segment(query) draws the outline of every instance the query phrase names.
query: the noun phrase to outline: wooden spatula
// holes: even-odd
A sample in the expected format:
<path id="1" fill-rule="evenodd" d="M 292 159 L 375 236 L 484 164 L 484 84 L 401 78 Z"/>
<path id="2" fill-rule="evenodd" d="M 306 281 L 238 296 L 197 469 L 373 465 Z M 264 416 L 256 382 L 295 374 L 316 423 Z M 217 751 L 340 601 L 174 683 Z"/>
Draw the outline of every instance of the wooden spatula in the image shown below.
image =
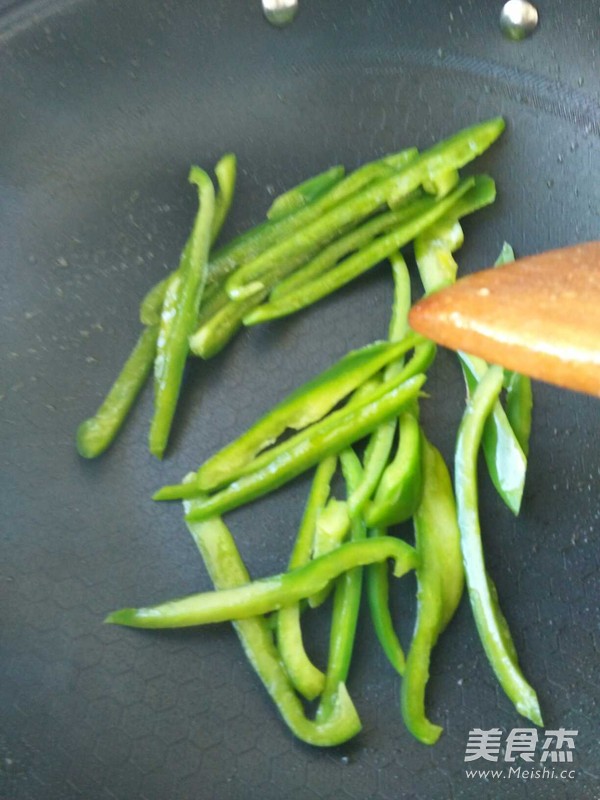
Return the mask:
<path id="1" fill-rule="evenodd" d="M 426 297 L 414 306 L 410 314 L 410 323 L 413 329 L 447 347 L 483 357 L 488 361 L 560 386 L 600 396 L 600 242 L 596 241 L 520 259 L 504 266 L 480 271 L 459 280 L 456 284 Z"/>

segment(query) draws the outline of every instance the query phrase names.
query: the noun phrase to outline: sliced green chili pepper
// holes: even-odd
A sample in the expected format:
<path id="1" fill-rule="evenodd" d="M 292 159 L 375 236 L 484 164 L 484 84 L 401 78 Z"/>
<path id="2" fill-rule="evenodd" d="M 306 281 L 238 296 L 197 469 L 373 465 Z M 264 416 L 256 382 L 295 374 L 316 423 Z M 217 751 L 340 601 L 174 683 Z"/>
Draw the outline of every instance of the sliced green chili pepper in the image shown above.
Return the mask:
<path id="1" fill-rule="evenodd" d="M 526 459 L 528 455 L 532 421 L 532 410 L 533 402 L 531 378 L 519 373 L 510 372 L 508 376 L 508 384 L 506 388 L 506 415 Z"/>
<path id="2" fill-rule="evenodd" d="M 367 164 L 356 170 L 313 201 L 282 218 L 275 221 L 268 221 L 247 232 L 218 251 L 211 260 L 209 268 L 209 283 L 219 282 L 243 264 L 250 263 L 279 242 L 293 238 L 294 234 L 319 219 L 327 212 L 350 197 L 359 193 L 372 182 L 384 176 L 388 177 L 417 156 L 417 151 L 413 148 L 395 154 L 397 163 L 390 163 L 386 158 Z"/>
<path id="3" fill-rule="evenodd" d="M 422 469 L 421 436 L 419 423 L 413 414 L 407 411 L 400 416 L 399 425 L 399 441 L 395 457 L 384 471 L 372 502 L 365 511 L 366 523 L 371 527 L 387 527 L 406 521 L 414 514 L 421 500 L 422 486 Z"/>
<path id="4" fill-rule="evenodd" d="M 463 229 L 457 219 L 443 219 L 423 232 L 415 241 L 414 246 L 415 257 L 421 278 L 426 294 L 437 291 L 455 282 L 458 266 L 452 254 L 461 247 L 464 241 Z"/>
<path id="5" fill-rule="evenodd" d="M 332 552 L 289 572 L 220 591 L 199 593 L 146 608 L 126 608 L 109 614 L 105 622 L 141 628 L 174 628 L 245 619 L 273 611 L 294 603 L 315 593 L 343 573 L 354 568 L 375 562 L 390 559 L 394 561 L 394 575 L 399 578 L 417 566 L 417 557 L 414 548 L 402 541 L 391 537 L 381 537 L 370 540 L 347 542 Z M 197 516 L 196 511 L 201 510 L 200 502 L 191 506 L 186 516 L 188 521 Z"/>
<path id="6" fill-rule="evenodd" d="M 153 325 L 158 325 L 160 321 L 162 307 L 169 280 L 171 276 L 171 274 L 154 285 L 145 295 L 140 305 L 140 322 L 144 325 L 148 326 Z"/>
<path id="7" fill-rule="evenodd" d="M 161 351 L 161 357 L 155 360 L 155 407 L 149 435 L 149 446 L 152 453 L 161 459 L 166 447 L 175 409 L 179 395 L 187 355 L 189 350 L 188 337 L 194 329 L 199 305 L 205 281 L 214 209 L 214 188 L 208 175 L 198 167 L 192 167 L 189 180 L 198 186 L 200 207 L 191 236 L 187 260 L 180 272 L 180 289 L 173 307 L 174 317 L 169 323 L 169 337 L 166 343 L 158 342 L 158 347 Z"/>
<path id="8" fill-rule="evenodd" d="M 347 502 L 332 497 L 319 513 L 317 519 L 313 544 L 313 559 L 336 549 L 345 539 L 350 527 L 350 521 Z"/>
<path id="9" fill-rule="evenodd" d="M 526 680 L 519 666 L 517 656 L 508 625 L 499 607 L 495 587 L 485 568 L 478 511 L 477 456 L 486 420 L 492 411 L 502 389 L 503 371 L 500 367 L 494 366 L 488 369 L 470 400 L 459 429 L 455 459 L 455 485 L 463 560 L 471 604 L 480 639 L 490 663 L 502 687 L 518 712 L 539 726 L 543 724 L 536 693 Z"/>
<path id="10" fill-rule="evenodd" d="M 229 212 L 233 199 L 235 188 L 237 169 L 237 160 L 235 155 L 230 153 L 223 156 L 217 163 L 214 169 L 218 185 L 218 189 L 215 200 L 214 213 L 211 229 L 211 245 L 216 240 Z M 154 285 L 144 297 L 140 306 L 140 320 L 144 325 L 159 324 L 163 302 L 169 280 L 176 270 L 168 276 Z M 190 239 L 188 239 L 181 255 L 179 269 L 187 262 Z M 203 297 L 203 301 L 207 299 Z"/>
<path id="11" fill-rule="evenodd" d="M 146 380 L 150 372 L 155 354 L 159 326 L 146 327 L 141 334 L 133 350 L 105 399 L 94 416 L 81 423 L 77 430 L 76 441 L 78 451 L 83 457 L 90 458 L 96 457 L 106 450 L 115 438 Z"/>
<path id="12" fill-rule="evenodd" d="M 310 178 L 275 198 L 268 210 L 266 215 L 269 220 L 277 220 L 305 206 L 336 185 L 345 176 L 345 169 L 341 164 L 331 168 Z"/>
<path id="13" fill-rule="evenodd" d="M 205 359 L 211 358 L 220 352 L 242 326 L 243 317 L 250 312 L 266 298 L 268 292 L 260 285 L 256 285 L 251 292 L 242 300 L 232 302 L 223 290 L 214 298 L 220 303 L 224 299 L 224 303 L 211 317 L 207 319 L 191 334 L 189 342 L 191 351 L 195 354 Z"/>
<path id="14" fill-rule="evenodd" d="M 261 278 L 280 264 L 295 258 L 299 250 L 317 244 L 322 245 L 334 238 L 338 231 L 367 217 L 384 204 L 398 203 L 433 175 L 465 165 L 486 149 L 500 134 L 505 126 L 503 120 L 497 118 L 462 131 L 411 160 L 406 166 L 393 175 L 374 182 L 327 213 L 319 217 L 299 234 L 288 238 L 258 258 L 245 264 L 227 281 L 227 290 L 233 299 L 239 296 L 244 285 Z"/>
<path id="15" fill-rule="evenodd" d="M 217 163 L 214 170 L 218 186 L 218 190 L 216 194 L 213 219 L 211 229 L 211 245 L 217 239 L 231 207 L 234 195 L 237 175 L 237 160 L 235 155 L 231 153 L 226 153 Z"/>
<path id="16" fill-rule="evenodd" d="M 429 207 L 425 211 L 401 224 L 390 232 L 376 239 L 369 245 L 344 260 L 317 279 L 290 292 L 278 301 L 273 301 L 258 307 L 243 319 L 244 325 L 251 325 L 286 316 L 306 307 L 327 296 L 378 264 L 407 243 L 449 211 L 458 198 L 473 186 L 473 179 L 466 179 L 449 195 L 440 201 L 430 198 L 423 201 Z"/>
<path id="17" fill-rule="evenodd" d="M 232 303 L 224 287 L 220 288 L 201 310 L 197 329 L 190 339 L 190 347 L 193 353 L 205 359 L 217 355 L 241 327 L 244 319 L 266 299 L 269 289 L 273 299 L 286 294 L 310 281 L 311 277 L 332 267 L 343 255 L 356 249 L 364 242 L 374 238 L 375 233 L 387 230 L 392 223 L 411 218 L 431 204 L 431 200 L 418 200 L 401 207 L 398 211 L 382 214 L 367 222 L 358 229 L 342 236 L 324 249 L 315 248 L 316 255 L 311 259 L 307 253 L 308 262 L 298 269 L 295 262 L 282 262 L 277 271 L 273 271 L 259 281 L 247 284 L 244 289 L 244 298 Z"/>
<path id="18" fill-rule="evenodd" d="M 333 605 L 327 670 L 325 676 L 325 683 L 316 716 L 318 722 L 326 719 L 334 712 L 339 686 L 344 685 L 348 675 L 355 638 L 360 603 L 362 583 L 362 566 L 357 566 L 341 574 L 336 580 Z M 351 496 L 358 486 L 362 478 L 362 470 L 359 459 L 351 448 L 341 453 L 340 459 L 347 486 L 347 495 Z M 351 542 L 363 542 L 366 538 L 366 528 L 361 517 L 355 517 L 351 523 Z"/>
<path id="19" fill-rule="evenodd" d="M 397 423 L 395 418 L 382 425 L 372 436 L 365 451 L 363 477 L 348 499 L 348 509 L 351 517 L 361 513 L 378 486 L 387 464 L 392 447 Z M 410 276 L 403 256 L 398 252 L 390 257 L 394 282 L 394 296 L 388 336 L 391 342 L 400 341 L 409 334 L 408 313 L 411 302 Z M 404 365 L 404 359 L 401 357 L 389 363 L 384 370 L 384 379 L 388 380 L 399 374 Z M 426 371 L 421 366 L 418 371 Z"/>
<path id="20" fill-rule="evenodd" d="M 359 385 L 419 342 L 414 336 L 399 344 L 391 344 L 387 342 L 377 342 L 349 353 L 327 370 L 294 391 L 262 417 L 243 434 L 205 462 L 198 472 L 198 484 L 201 489 L 208 490 L 231 481 L 240 474 L 239 470 L 251 462 L 256 455 L 273 443 L 287 429 L 301 430 L 324 416 Z"/>
<path id="21" fill-rule="evenodd" d="M 525 456 L 528 457 L 530 433 L 531 434 L 533 400 L 531 378 L 505 369 L 506 405 L 506 415 Z M 500 266 L 514 261 L 515 257 L 513 249 L 510 244 L 504 242 L 499 256 L 494 266 Z"/>
<path id="22" fill-rule="evenodd" d="M 395 414 L 416 396 L 426 377 L 419 375 L 395 387 L 384 387 L 383 395 L 349 413 L 337 412 L 312 427 L 308 437 L 298 434 L 289 440 L 289 445 L 263 467 L 238 479 L 224 489 L 208 498 L 201 509 L 198 505 L 194 513 L 198 519 L 231 510 L 275 490 L 328 456 L 336 453 L 368 434 L 382 422 Z M 188 487 L 165 487 L 153 499 L 173 499 L 187 493 Z"/>
<path id="23" fill-rule="evenodd" d="M 405 663 L 405 656 L 394 627 L 389 604 L 389 583 L 387 566 L 384 562 L 368 565 L 366 572 L 366 588 L 370 614 L 376 634 L 384 652 L 392 666 L 400 675 L 404 675 Z M 384 536 L 386 531 L 378 528 L 371 528 L 368 535 L 372 538 Z"/>
<path id="24" fill-rule="evenodd" d="M 483 447 L 489 473 L 498 492 L 513 513 L 518 514 L 523 493 L 527 463 L 525 455 L 500 403 L 498 402 L 491 417 L 486 423 L 483 441 Z M 455 219 L 454 212 L 446 219 L 442 220 L 416 239 L 414 247 L 418 267 L 426 293 L 433 292 L 453 283 L 456 277 L 457 265 L 452 253 L 462 245 L 464 238 L 461 226 Z M 488 365 L 481 359 L 458 353 L 468 390 L 472 393 Z M 493 200 L 495 193 L 494 187 L 485 182 L 480 185 L 480 190 L 473 204 Z M 509 251 L 504 248 L 501 257 L 509 257 Z M 523 405 L 526 409 L 526 395 L 522 390 Z M 526 428 L 526 411 L 521 418 Z"/>
<path id="25" fill-rule="evenodd" d="M 348 233 L 335 240 L 325 248 L 319 251 L 317 255 L 305 265 L 277 283 L 272 290 L 270 296 L 270 300 L 278 300 L 301 286 L 309 284 L 316 278 L 325 273 L 332 267 L 336 265 L 341 258 L 371 243 L 375 237 L 390 230 L 408 219 L 418 215 L 421 211 L 426 210 L 431 206 L 431 200 L 424 198 L 419 198 L 401 206 L 398 210 L 381 213 L 363 223 Z M 278 270 L 277 277 L 281 275 Z"/>
<path id="26" fill-rule="evenodd" d="M 502 246 L 501 251 L 495 263 L 495 266 L 501 266 L 505 264 L 509 263 L 515 260 L 515 256 L 514 251 L 512 247 L 508 242 L 504 242 Z"/>
<path id="27" fill-rule="evenodd" d="M 499 400 L 494 406 L 491 414 L 485 423 L 482 444 L 488 470 L 493 483 L 500 496 L 515 515 L 519 513 L 525 482 L 527 466 L 527 458 Z M 473 394 L 478 384 L 488 369 L 486 362 L 481 359 L 462 353 L 458 353 L 469 392 Z"/>
<path id="28" fill-rule="evenodd" d="M 314 722 L 307 719 L 299 699 L 295 693 L 280 659 L 269 624 L 263 616 L 258 616 L 232 622 L 250 663 L 275 703 L 283 719 L 295 736 L 309 744 L 317 746 L 335 746 L 349 740 L 360 731 L 361 725 L 358 715 L 345 686 L 340 685 L 333 711 L 326 720 Z M 224 590 L 250 583 L 250 578 L 231 534 L 221 519 L 217 517 L 202 523 L 193 523 L 188 526 L 201 552 L 208 571 L 216 589 Z"/>
<path id="29" fill-rule="evenodd" d="M 451 169 L 446 171 L 442 170 L 434 175 L 428 180 L 423 183 L 423 187 L 425 191 L 438 197 L 442 197 L 449 193 L 458 183 L 460 177 L 457 169 Z"/>
<path id="30" fill-rule="evenodd" d="M 414 249 L 420 275 L 427 295 L 455 282 L 457 270 L 457 265 L 451 254 L 462 246 L 464 239 L 463 231 L 457 220 L 495 202 L 496 193 L 495 183 L 488 175 L 476 176 L 474 187 L 458 201 L 445 218 L 441 219 L 429 229 L 422 232 L 415 240 Z"/>
<path id="31" fill-rule="evenodd" d="M 305 651 L 300 621 L 300 605 L 296 603 L 281 609 L 277 614 L 277 643 L 283 664 L 295 688 L 308 700 L 312 700 L 322 692 L 326 676 L 312 662 Z M 289 570 L 302 566 L 310 561 L 316 522 L 319 511 L 324 507 L 330 492 L 330 484 L 337 465 L 337 457 L 331 456 L 320 463 L 317 467 L 303 517 L 288 566 Z"/>
<path id="32" fill-rule="evenodd" d="M 407 658 L 401 691 L 402 716 L 407 727 L 416 738 L 427 744 L 435 743 L 442 731 L 441 727 L 430 722 L 425 715 L 425 692 L 428 679 L 431 652 L 441 634 L 455 613 L 463 593 L 464 581 L 456 507 L 449 473 L 440 452 L 423 437 L 423 471 L 424 475 L 422 500 L 414 515 L 415 544 L 419 559 L 417 570 L 417 615 L 414 632 Z"/>

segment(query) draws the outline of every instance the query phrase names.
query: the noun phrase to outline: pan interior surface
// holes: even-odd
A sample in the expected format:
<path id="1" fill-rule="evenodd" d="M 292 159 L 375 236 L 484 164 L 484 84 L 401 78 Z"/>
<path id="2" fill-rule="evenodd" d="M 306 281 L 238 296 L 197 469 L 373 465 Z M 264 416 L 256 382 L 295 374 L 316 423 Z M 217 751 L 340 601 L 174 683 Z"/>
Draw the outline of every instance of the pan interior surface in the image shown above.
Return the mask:
<path id="1" fill-rule="evenodd" d="M 154 505 L 149 497 L 161 484 L 176 482 L 293 389 L 350 350 L 386 335 L 393 286 L 385 266 L 297 316 L 241 332 L 220 357 L 190 362 L 169 455 L 161 464 L 148 455 L 146 444 L 152 397 L 148 387 L 114 447 L 98 460 L 84 463 L 74 451 L 75 428 L 99 403 L 138 335 L 138 301 L 176 263 L 193 218 L 195 198 L 186 178 L 191 163 L 210 169 L 227 150 L 238 155 L 239 185 L 222 241 L 260 221 L 276 193 L 336 163 L 349 168 L 412 144 L 422 149 L 455 130 L 491 116 L 504 115 L 508 130 L 476 166 L 497 179 L 498 202 L 464 222 L 466 242 L 457 258 L 463 273 L 491 264 L 506 239 L 520 256 L 599 237 L 600 98 L 593 9 L 587 0 L 548 1 L 534 37 L 518 45 L 502 38 L 494 4 L 427 0 L 421 3 L 304 1 L 293 25 L 277 31 L 264 21 L 259 3 L 71 0 L 12 4 L 0 17 L 0 288 L 1 306 L 0 399 L 2 546 L 2 679 L 0 683 L 0 797 L 12 800 L 242 798 L 480 798 L 483 782 L 465 777 L 464 751 L 470 729 L 525 727 L 496 686 L 465 603 L 435 652 L 428 695 L 429 713 L 446 731 L 433 749 L 416 743 L 401 724 L 397 685 L 363 613 L 349 686 L 364 725 L 362 734 L 346 746 L 325 753 L 299 744 L 287 733 L 227 625 L 179 632 L 132 632 L 101 625 L 105 614 L 120 606 L 155 602 L 210 587 L 177 505 Z M 529 470 L 522 513 L 515 521 L 482 477 L 481 504 L 487 558 L 524 667 L 539 693 L 548 729 L 578 730 L 571 780 L 497 783 L 494 797 L 583 798 L 597 795 L 599 603 L 598 494 L 600 440 L 597 400 L 537 384 Z M 309 483 L 307 476 L 229 518 L 252 576 L 270 575 L 285 568 Z M 450 465 L 465 394 L 454 355 L 441 352 L 427 385 L 423 425 Z M 395 591 L 393 605 L 403 643 L 409 643 L 414 609 L 414 581 L 405 578 Z M 316 658 L 326 656 L 327 615 L 307 627 Z"/>

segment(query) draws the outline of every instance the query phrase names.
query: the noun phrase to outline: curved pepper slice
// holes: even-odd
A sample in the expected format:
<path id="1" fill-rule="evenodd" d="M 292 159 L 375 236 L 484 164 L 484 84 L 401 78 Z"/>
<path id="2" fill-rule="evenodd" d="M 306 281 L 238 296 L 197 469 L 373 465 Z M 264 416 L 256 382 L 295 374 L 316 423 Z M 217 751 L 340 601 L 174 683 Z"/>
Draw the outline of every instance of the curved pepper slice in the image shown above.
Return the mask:
<path id="1" fill-rule="evenodd" d="M 243 434 L 206 461 L 198 471 L 197 476 L 198 486 L 203 490 L 211 490 L 238 477 L 241 469 L 251 462 L 256 455 L 274 442 L 287 429 L 299 430 L 322 418 L 359 385 L 417 343 L 418 339 L 414 337 L 401 343 L 377 342 L 349 353 L 331 367 L 294 391 L 262 417 Z"/>
<path id="2" fill-rule="evenodd" d="M 432 744 L 439 738 L 442 728 L 431 723 L 425 715 L 425 692 L 428 679 L 431 652 L 438 638 L 455 613 L 463 593 L 464 581 L 456 507 L 449 473 L 440 452 L 423 437 L 423 498 L 414 516 L 415 544 L 420 561 L 417 571 L 417 615 L 414 633 L 406 662 L 401 691 L 402 718 L 413 735 L 425 744 Z"/>
<path id="3" fill-rule="evenodd" d="M 407 381 L 398 383 L 395 387 L 384 384 L 380 394 L 360 407 L 347 412 L 343 409 L 311 427 L 307 436 L 304 431 L 291 438 L 284 449 L 258 469 L 239 478 L 222 490 L 211 496 L 191 513 L 198 519 L 231 510 L 275 490 L 313 466 L 325 457 L 338 453 L 346 447 L 370 433 L 380 424 L 396 414 L 416 397 L 426 378 L 421 374 Z M 154 499 L 173 499 L 183 496 L 193 496 L 198 493 L 197 488 L 179 485 L 161 489 Z"/>
<path id="4" fill-rule="evenodd" d="M 199 593 L 146 608 L 125 608 L 107 615 L 106 622 L 140 628 L 176 628 L 243 619 L 277 610 L 314 594 L 340 575 L 350 569 L 383 560 L 392 559 L 394 563 L 394 576 L 400 577 L 418 565 L 416 550 L 401 540 L 386 536 L 371 540 L 350 542 L 342 545 L 334 551 L 290 572 L 259 580 L 245 585 L 219 591 Z M 187 515 L 188 520 L 194 516 L 194 509 L 190 508 Z"/>
<path id="5" fill-rule="evenodd" d="M 166 447 L 179 394 L 185 364 L 189 350 L 188 337 L 194 328 L 206 277 L 211 229 L 214 213 L 214 187 L 208 175 L 198 167 L 193 167 L 190 173 L 190 181 L 198 186 L 200 207 L 191 236 L 185 263 L 172 277 L 167 287 L 174 287 L 177 280 L 176 296 L 173 301 L 172 318 L 168 318 L 163 309 L 162 319 L 164 323 L 163 330 L 168 330 L 168 339 L 163 342 L 159 339 L 155 364 L 155 388 L 154 411 L 149 434 L 149 446 L 152 453 L 161 459 Z"/>
<path id="6" fill-rule="evenodd" d="M 394 459 L 385 469 L 373 500 L 366 510 L 366 519 L 369 526 L 376 527 L 386 527 L 404 522 L 412 516 L 420 503 L 422 486 L 421 445 L 420 427 L 416 418 L 409 410 L 400 415 L 399 426 L 399 444 Z"/>
<path id="7" fill-rule="evenodd" d="M 133 405 L 150 372 L 155 355 L 158 335 L 158 326 L 154 325 L 145 329 L 140 336 L 133 350 L 106 397 L 94 416 L 81 423 L 77 430 L 76 439 L 77 448 L 80 455 L 87 458 L 94 458 L 106 450 L 113 441 L 124 422 L 129 411 Z"/>
<path id="8" fill-rule="evenodd" d="M 314 665 L 305 650 L 300 621 L 300 605 L 296 603 L 280 609 L 277 615 L 276 629 L 277 645 L 285 668 L 296 689 L 310 701 L 322 692 L 325 679 L 324 673 Z M 325 505 L 330 492 L 330 485 L 337 466 L 337 457 L 331 456 L 320 463 L 316 469 L 307 503 L 288 565 L 290 570 L 306 564 L 310 561 L 316 523 L 319 512 Z"/>
<path id="9" fill-rule="evenodd" d="M 521 671 L 508 625 L 499 606 L 495 587 L 485 568 L 478 510 L 477 457 L 485 424 L 502 390 L 503 378 L 503 369 L 494 365 L 488 369 L 470 400 L 459 429 L 455 458 L 455 485 L 463 560 L 471 604 L 480 639 L 490 663 L 502 687 L 519 712 L 537 725 L 543 724 L 537 696 Z"/>
<path id="10" fill-rule="evenodd" d="M 312 721 L 306 717 L 303 707 L 291 684 L 274 642 L 272 631 L 265 617 L 258 616 L 232 622 L 248 660 L 276 705 L 283 719 L 295 736 L 313 746 L 328 747 L 340 744 L 354 737 L 361 729 L 360 719 L 344 684 L 340 685 L 331 714 L 326 720 Z M 189 529 L 200 551 L 212 581 L 217 589 L 227 589 L 250 583 L 250 578 L 230 531 L 218 516 L 202 523 L 189 524 Z"/>
<path id="11" fill-rule="evenodd" d="M 303 207 L 314 200 L 337 184 L 345 176 L 345 168 L 341 165 L 337 165 L 304 181 L 276 197 L 267 211 L 266 215 L 269 220 L 277 220 Z"/>

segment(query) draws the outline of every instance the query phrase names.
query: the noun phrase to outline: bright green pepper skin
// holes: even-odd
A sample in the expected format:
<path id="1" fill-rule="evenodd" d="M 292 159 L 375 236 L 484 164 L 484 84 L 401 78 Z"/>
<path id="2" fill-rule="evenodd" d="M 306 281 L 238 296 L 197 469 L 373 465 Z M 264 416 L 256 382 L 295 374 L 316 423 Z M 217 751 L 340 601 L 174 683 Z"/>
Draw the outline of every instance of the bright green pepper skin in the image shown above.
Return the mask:
<path id="1" fill-rule="evenodd" d="M 528 454 L 532 423 L 532 414 L 533 400 L 531 379 L 519 373 L 505 370 L 505 377 L 504 382 L 506 390 L 506 415 L 517 439 L 526 458 Z M 514 261 L 515 257 L 513 249 L 508 243 L 504 242 L 499 256 L 494 266 L 500 266 Z"/>
<path id="2" fill-rule="evenodd" d="M 306 699 L 311 700 L 322 693 L 325 682 L 325 675 L 312 662 L 305 650 L 300 621 L 300 605 L 296 603 L 282 608 L 277 614 L 276 628 L 277 644 L 283 664 L 294 686 Z M 320 462 L 316 469 L 307 503 L 288 566 L 290 570 L 306 564 L 310 561 L 316 523 L 319 512 L 325 505 L 330 492 L 330 485 L 337 466 L 337 458 L 332 456 Z"/>
<path id="3" fill-rule="evenodd" d="M 368 564 L 389 559 L 394 560 L 394 576 L 400 577 L 416 567 L 418 561 L 414 548 L 399 539 L 388 537 L 381 537 L 371 540 L 347 542 L 334 551 L 289 572 L 221 591 L 200 593 L 146 608 L 133 609 L 129 608 L 114 612 L 106 618 L 106 622 L 141 628 L 163 628 L 186 627 L 242 619 L 274 611 L 314 594 L 346 571 Z M 186 515 L 188 521 L 195 516 L 193 506 Z"/>
<path id="4" fill-rule="evenodd" d="M 461 536 L 461 549 L 471 604 L 480 639 L 490 663 L 503 689 L 519 713 L 538 725 L 542 725 L 542 718 L 536 693 L 526 680 L 519 666 L 517 656 L 507 622 L 500 609 L 494 584 L 486 571 L 483 553 L 478 508 L 477 457 L 485 423 L 499 397 L 503 382 L 503 369 L 494 365 L 489 368 L 470 399 L 459 429 L 455 459 L 455 487 Z"/>
<path id="5" fill-rule="evenodd" d="M 275 198 L 266 214 L 267 218 L 273 221 L 280 219 L 312 202 L 327 191 L 331 189 L 342 180 L 345 174 L 345 168 L 341 165 L 337 165 L 308 179 Z"/>
<path id="6" fill-rule="evenodd" d="M 177 281 L 179 286 L 173 304 L 172 319 L 163 311 L 164 330 L 168 330 L 168 339 L 164 342 L 159 341 L 157 347 L 161 355 L 155 362 L 155 392 L 154 411 L 149 434 L 149 449 L 156 456 L 161 459 L 166 447 L 180 391 L 184 368 L 189 350 L 188 337 L 194 328 L 205 281 L 214 211 L 214 190 L 211 180 L 203 170 L 193 166 L 189 179 L 199 187 L 200 207 L 191 236 L 187 256 L 187 262 L 169 282 L 170 287 Z"/>
<path id="7" fill-rule="evenodd" d="M 385 469 L 373 500 L 366 511 L 366 519 L 369 527 L 387 527 L 404 522 L 414 514 L 421 500 L 422 487 L 421 448 L 421 435 L 418 421 L 409 410 L 401 415 L 399 423 L 399 442 L 396 455 L 391 463 Z"/>
<path id="8" fill-rule="evenodd" d="M 358 408 L 347 411 L 341 409 L 280 445 L 277 453 L 261 467 L 244 475 L 206 500 L 201 511 L 199 507 L 193 512 L 198 520 L 200 514 L 210 516 L 230 510 L 259 497 L 283 485 L 311 467 L 327 456 L 335 454 L 370 433 L 380 424 L 396 414 L 416 397 L 425 380 L 425 375 L 418 375 L 406 381 L 398 381 L 397 385 L 384 384 L 380 394 L 374 394 L 373 399 Z M 176 499 L 182 496 L 193 496 L 194 489 L 198 493 L 197 487 L 178 486 L 164 487 L 153 498 L 157 500 Z"/>
<path id="9" fill-rule="evenodd" d="M 218 187 L 214 205 L 214 211 L 210 235 L 211 245 L 216 241 L 225 222 L 229 213 L 234 197 L 237 175 L 237 157 L 232 153 L 226 153 L 217 163 L 214 169 Z"/>
<path id="10" fill-rule="evenodd" d="M 452 193 L 442 200 L 428 199 L 421 200 L 423 207 L 420 213 L 403 222 L 391 231 L 376 239 L 356 253 L 347 258 L 315 280 L 288 293 L 282 298 L 259 307 L 244 318 L 244 325 L 251 325 L 286 316 L 296 312 L 327 296 L 345 285 L 375 266 L 412 240 L 421 232 L 450 210 L 459 197 L 473 187 L 473 179 L 466 179 Z"/>
<path id="11" fill-rule="evenodd" d="M 79 454 L 86 458 L 93 458 L 104 452 L 114 440 L 119 431 L 144 384 L 151 370 L 156 351 L 156 346 L 158 335 L 158 326 L 146 327 L 140 336 L 133 350 L 105 399 L 94 416 L 81 423 L 77 431 L 76 442 Z"/>
<path id="12" fill-rule="evenodd" d="M 279 264 L 288 261 L 302 247 L 309 243 L 319 243 L 321 246 L 332 238 L 332 232 L 365 218 L 384 205 L 397 203 L 405 198 L 423 183 L 439 173 L 464 166 L 486 149 L 498 138 L 504 128 L 503 119 L 496 118 L 460 132 L 409 161 L 407 165 L 396 173 L 367 185 L 363 190 L 323 215 L 302 231 L 302 239 L 291 237 L 255 261 L 246 264 L 228 280 L 227 289 L 233 300 L 238 297 L 244 285 L 262 277 Z"/>
<path id="13" fill-rule="evenodd" d="M 482 442 L 483 450 L 489 474 L 499 495 L 515 515 L 519 513 L 524 489 L 527 466 L 527 458 L 521 447 L 517 436 L 499 400 L 498 400 L 485 424 Z M 469 394 L 473 393 L 487 369 L 487 363 L 478 358 L 458 353 Z"/>
<path id="14" fill-rule="evenodd" d="M 355 640 L 362 588 L 362 567 L 358 566 L 345 572 L 337 578 L 335 584 L 327 670 L 325 676 L 325 683 L 316 716 L 317 721 L 325 720 L 334 712 L 337 694 L 341 685 L 345 685 L 349 670 Z M 340 459 L 347 488 L 347 495 L 351 496 L 362 479 L 362 468 L 359 459 L 350 447 L 341 453 Z M 363 542 L 366 537 L 366 527 L 362 518 L 356 517 L 351 521 L 350 542 Z"/>
<path id="15" fill-rule="evenodd" d="M 250 663 L 275 703 L 284 721 L 296 737 L 312 746 L 327 747 L 336 746 L 354 737 L 361 729 L 360 720 L 344 684 L 340 685 L 332 711 L 326 720 L 315 722 L 306 718 L 302 705 L 294 690 L 274 642 L 272 631 L 267 620 L 262 615 L 232 622 L 234 628 Z M 249 583 L 250 577 L 242 560 L 232 535 L 221 519 L 217 517 L 202 523 L 195 523 L 188 526 L 201 554 L 216 589 L 225 590 Z"/>
<path id="16" fill-rule="evenodd" d="M 390 231 L 406 220 L 418 215 L 421 211 L 429 209 L 431 200 L 419 197 L 402 205 L 398 210 L 383 212 L 369 219 L 346 234 L 340 237 L 321 250 L 306 264 L 280 280 L 273 287 L 269 296 L 272 301 L 278 300 L 302 286 L 309 284 L 334 266 L 345 256 L 371 243 L 375 237 Z M 273 281 L 269 280 L 269 287 Z"/>
<path id="17" fill-rule="evenodd" d="M 401 691 L 401 705 L 404 722 L 415 737 L 427 744 L 435 743 L 442 731 L 441 727 L 430 722 L 425 715 L 425 692 L 428 679 L 431 652 L 439 636 L 453 617 L 463 593 L 464 575 L 461 557 L 460 536 L 456 508 L 450 476 L 441 454 L 423 436 L 423 491 L 422 500 L 414 515 L 415 545 L 419 558 L 417 573 L 417 615 L 414 633 L 406 661 Z"/>
<path id="18" fill-rule="evenodd" d="M 262 417 L 243 434 L 205 462 L 198 472 L 198 484 L 202 490 L 208 491 L 233 480 L 241 474 L 240 469 L 251 463 L 255 456 L 274 442 L 287 429 L 300 430 L 322 418 L 343 399 L 366 380 L 407 350 L 417 339 L 394 345 L 386 342 L 377 342 L 349 353 L 331 367 L 290 394 Z"/>
<path id="19" fill-rule="evenodd" d="M 270 257 L 264 254 L 278 247 L 281 242 L 294 238 L 296 233 L 306 228 L 353 195 L 357 195 L 375 180 L 392 175 L 400 169 L 402 165 L 415 158 L 417 152 L 414 148 L 395 154 L 396 159 L 395 163 L 387 163 L 390 157 L 363 165 L 310 203 L 279 219 L 272 221 L 268 220 L 238 237 L 215 253 L 209 266 L 208 284 L 221 282 L 230 274 L 242 267 Z M 334 237 L 339 227 L 329 231 L 329 236 Z M 298 258 L 299 252 L 295 248 L 294 257 Z"/>

